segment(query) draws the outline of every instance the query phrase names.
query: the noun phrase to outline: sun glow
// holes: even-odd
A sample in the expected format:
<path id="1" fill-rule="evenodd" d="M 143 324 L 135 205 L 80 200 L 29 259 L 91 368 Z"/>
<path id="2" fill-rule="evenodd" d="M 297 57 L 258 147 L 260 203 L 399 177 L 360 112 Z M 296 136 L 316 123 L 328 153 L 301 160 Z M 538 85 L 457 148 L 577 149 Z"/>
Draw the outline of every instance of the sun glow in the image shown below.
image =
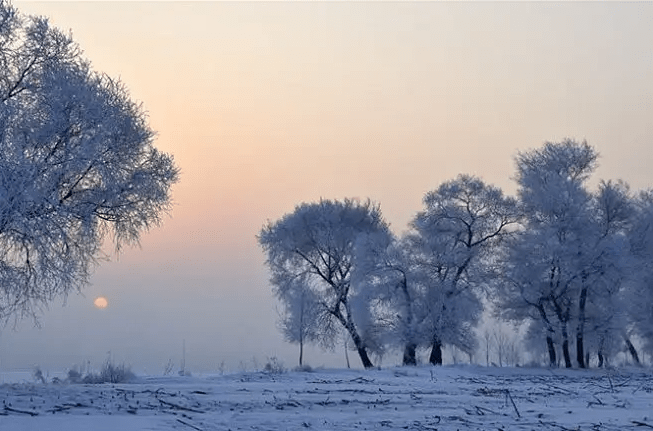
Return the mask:
<path id="1" fill-rule="evenodd" d="M 98 297 L 94 300 L 94 304 L 96 308 L 103 309 L 107 307 L 108 306 L 108 302 L 106 298 L 101 296 L 99 297 Z"/>

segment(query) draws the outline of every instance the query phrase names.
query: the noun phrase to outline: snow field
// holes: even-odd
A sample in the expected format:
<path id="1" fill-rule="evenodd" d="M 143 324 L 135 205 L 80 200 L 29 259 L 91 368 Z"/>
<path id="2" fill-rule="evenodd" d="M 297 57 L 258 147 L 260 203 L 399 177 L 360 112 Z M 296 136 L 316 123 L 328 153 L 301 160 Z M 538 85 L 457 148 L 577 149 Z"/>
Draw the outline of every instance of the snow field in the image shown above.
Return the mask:
<path id="1" fill-rule="evenodd" d="M 143 377 L 131 384 L 67 385 L 5 384 L 0 386 L 0 430 L 22 431 L 81 430 L 184 430 L 188 431 L 247 430 L 618 430 L 653 428 L 653 375 L 650 370 L 581 370 L 462 367 L 401 367 L 370 371 L 354 370 L 319 370 L 311 373 L 291 372 L 282 374 L 248 373 L 200 377 Z"/>

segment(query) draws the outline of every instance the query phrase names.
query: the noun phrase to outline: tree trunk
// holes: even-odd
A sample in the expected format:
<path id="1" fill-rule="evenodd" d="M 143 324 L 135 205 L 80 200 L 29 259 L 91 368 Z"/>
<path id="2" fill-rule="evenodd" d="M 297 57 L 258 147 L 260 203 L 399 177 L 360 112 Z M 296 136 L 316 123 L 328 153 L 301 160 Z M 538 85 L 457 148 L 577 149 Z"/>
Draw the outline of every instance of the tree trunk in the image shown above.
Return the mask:
<path id="1" fill-rule="evenodd" d="M 584 359 L 584 332 L 585 316 L 586 304 L 588 289 L 588 287 L 584 284 L 581 290 L 579 302 L 579 314 L 577 330 L 576 337 L 576 346 L 577 360 L 579 368 L 587 368 Z"/>
<path id="2" fill-rule="evenodd" d="M 636 365 L 640 365 L 640 362 L 638 354 L 636 349 L 628 337 L 626 335 L 625 340 L 626 344 L 629 351 L 632 356 L 634 361 L 635 361 Z"/>
<path id="3" fill-rule="evenodd" d="M 299 345 L 300 343 L 299 361 L 299 367 L 301 368 L 303 365 L 303 339 L 301 339 Z"/>
<path id="4" fill-rule="evenodd" d="M 569 343 L 568 339 L 565 339 L 562 344 L 563 355 L 565 362 L 565 367 L 568 368 L 572 368 L 571 358 L 569 350 Z"/>
<path id="5" fill-rule="evenodd" d="M 374 367 L 373 364 L 369 358 L 368 354 L 365 348 L 357 346 L 357 351 L 360 357 L 362 363 L 365 369 L 369 369 Z"/>
<path id="6" fill-rule="evenodd" d="M 598 357 L 598 368 L 602 368 L 604 364 L 604 359 L 603 354 L 601 350 L 600 349 L 597 355 Z"/>
<path id="7" fill-rule="evenodd" d="M 555 309 L 555 312 L 561 326 L 562 344 L 563 357 L 565 361 L 565 368 L 571 368 L 572 366 L 571 357 L 569 349 L 569 341 L 568 330 L 567 325 L 569 321 L 570 310 L 567 307 L 564 311 L 560 305 L 555 298 L 551 297 L 552 303 Z"/>
<path id="8" fill-rule="evenodd" d="M 553 339 L 551 336 L 547 336 L 546 339 L 549 357 L 549 362 L 551 367 L 552 367 L 556 366 L 557 360 L 555 347 Z"/>
<path id="9" fill-rule="evenodd" d="M 555 331 L 549 320 L 543 305 L 540 301 L 537 306 L 537 309 L 540 315 L 546 326 L 547 332 L 546 340 L 549 357 L 550 366 L 552 367 L 556 366 L 557 360 L 555 347 L 553 339 L 553 335 L 555 334 Z"/>
<path id="10" fill-rule="evenodd" d="M 580 368 L 586 368 L 586 365 L 584 355 L 583 340 L 583 336 L 581 333 L 577 333 L 576 340 L 576 349 L 577 357 L 576 357 L 579 369 Z"/>
<path id="11" fill-rule="evenodd" d="M 365 346 L 361 338 L 351 317 L 351 314 L 348 303 L 344 303 L 345 310 L 348 312 L 345 318 L 338 308 L 333 314 L 341 323 L 349 333 L 362 362 L 364 368 L 369 369 L 374 367 L 369 357 Z"/>
<path id="12" fill-rule="evenodd" d="M 565 362 L 565 367 L 567 368 L 571 368 L 572 366 L 571 358 L 569 348 L 569 342 L 566 323 L 565 321 L 562 325 L 562 334 L 563 340 L 562 345 L 563 355 Z"/>
<path id="13" fill-rule="evenodd" d="M 442 365 L 443 361 L 442 358 L 442 343 L 436 335 L 434 338 L 432 347 L 429 359 L 429 363 L 432 365 Z"/>
<path id="14" fill-rule="evenodd" d="M 403 294 L 405 303 L 404 305 L 405 313 L 405 318 L 406 332 L 405 330 L 406 341 L 403 356 L 403 365 L 408 366 L 413 366 L 417 365 L 416 354 L 416 344 L 414 340 L 413 320 L 412 301 L 410 294 L 408 290 L 406 277 L 404 273 L 401 283 L 401 290 Z"/>
<path id="15" fill-rule="evenodd" d="M 408 366 L 413 366 L 417 365 L 416 354 L 416 347 L 415 343 L 409 342 L 405 346 L 403 356 L 403 365 Z"/>
<path id="16" fill-rule="evenodd" d="M 585 356 L 585 365 L 588 369 L 590 366 L 590 352 L 588 351 Z"/>
<path id="17" fill-rule="evenodd" d="M 361 338 L 358 333 L 353 326 L 353 322 L 350 325 L 350 334 L 351 336 L 362 363 L 365 369 L 369 369 L 374 367 L 368 355 L 366 348 L 363 343 Z"/>

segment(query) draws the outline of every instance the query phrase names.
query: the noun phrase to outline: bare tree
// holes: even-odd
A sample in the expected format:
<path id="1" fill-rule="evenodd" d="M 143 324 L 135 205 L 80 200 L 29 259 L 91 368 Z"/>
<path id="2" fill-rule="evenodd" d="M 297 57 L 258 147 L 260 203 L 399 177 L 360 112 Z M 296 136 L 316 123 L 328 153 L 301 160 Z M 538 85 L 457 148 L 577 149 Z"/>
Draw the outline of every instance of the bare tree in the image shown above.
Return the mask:
<path id="1" fill-rule="evenodd" d="M 17 318 L 32 314 L 54 298 L 82 288 L 87 284 L 105 238 L 110 234 L 118 250 L 124 245 L 137 243 L 141 233 L 160 222 L 161 215 L 170 209 L 170 188 L 178 179 L 178 170 L 171 156 L 160 152 L 153 146 L 155 133 L 148 126 L 145 112 L 140 105 L 132 101 L 124 85 L 104 74 L 93 71 L 70 36 L 50 26 L 46 18 L 22 16 L 5 0 L 0 0 L 0 319 L 6 321 L 11 316 Z"/>
<path id="2" fill-rule="evenodd" d="M 490 362 L 490 351 L 491 347 L 492 335 L 489 329 L 486 329 L 483 334 L 484 347 L 485 351 L 486 366 L 488 366 L 489 368 Z"/>
<path id="3" fill-rule="evenodd" d="M 275 290 L 283 305 L 284 309 L 279 324 L 286 341 L 299 344 L 299 366 L 303 367 L 303 360 L 304 344 L 313 342 L 322 343 L 326 342 L 328 347 L 330 337 L 325 337 L 321 330 L 321 317 L 319 301 L 314 292 L 306 284 L 308 281 L 300 277 L 292 280 L 292 285 L 285 289 Z"/>
<path id="4" fill-rule="evenodd" d="M 503 367 L 504 363 L 504 359 L 507 353 L 507 349 L 509 342 L 509 338 L 501 328 L 497 329 L 493 330 L 493 336 L 495 343 L 495 349 L 497 356 L 498 363 L 499 367 Z"/>
<path id="5" fill-rule="evenodd" d="M 511 366 L 518 366 L 521 360 L 520 350 L 519 349 L 517 340 L 514 338 L 510 338 L 506 346 L 505 353 L 506 351 L 506 363 Z"/>

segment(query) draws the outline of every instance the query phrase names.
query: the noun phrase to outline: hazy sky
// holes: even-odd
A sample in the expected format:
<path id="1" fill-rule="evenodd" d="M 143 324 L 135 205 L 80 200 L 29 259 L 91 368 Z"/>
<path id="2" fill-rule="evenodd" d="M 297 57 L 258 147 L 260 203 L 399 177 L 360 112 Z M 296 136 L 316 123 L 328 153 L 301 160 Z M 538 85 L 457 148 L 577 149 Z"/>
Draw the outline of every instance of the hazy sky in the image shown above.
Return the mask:
<path id="1" fill-rule="evenodd" d="M 602 155 L 596 178 L 623 178 L 635 189 L 653 186 L 653 48 L 653 3 L 423 3 L 95 2 L 14 2 L 21 12 L 50 16 L 52 24 L 70 31 L 96 69 L 120 78 L 149 112 L 152 127 L 158 131 L 157 147 L 174 155 L 183 173 L 173 192 L 175 208 L 162 227 L 143 236 L 142 245 L 99 267 L 85 292 L 54 303 L 41 317 L 41 330 L 28 321 L 0 333 L 0 371 L 34 366 L 57 370 L 88 361 L 99 365 L 110 351 L 115 360 L 132 364 L 136 372 L 161 373 L 169 358 L 179 364 L 184 339 L 190 371 L 216 370 L 223 360 L 230 369 L 275 355 L 291 366 L 297 359 L 297 347 L 284 343 L 276 328 L 276 304 L 271 295 L 263 255 L 254 238 L 264 223 L 292 211 L 297 203 L 325 198 L 361 197 L 378 201 L 395 231 L 400 233 L 421 205 L 423 194 L 460 173 L 476 174 L 512 194 L 513 159 L 515 152 L 567 137 L 588 140 Z M 344 366 L 342 349 L 332 356 L 313 349 L 304 358 L 309 364 Z M 98 295 L 106 296 L 110 305 L 101 311 L 92 305 Z"/>

